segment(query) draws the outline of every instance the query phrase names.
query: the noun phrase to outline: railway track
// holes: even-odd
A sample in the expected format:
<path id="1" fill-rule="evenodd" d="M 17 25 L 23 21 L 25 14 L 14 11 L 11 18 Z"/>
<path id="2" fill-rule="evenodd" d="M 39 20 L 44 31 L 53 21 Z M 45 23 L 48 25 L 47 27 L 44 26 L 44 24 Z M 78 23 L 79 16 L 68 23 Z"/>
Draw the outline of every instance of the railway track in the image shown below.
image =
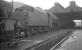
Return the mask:
<path id="1" fill-rule="evenodd" d="M 58 43 L 49 50 L 55 50 L 67 39 L 72 35 L 72 33 L 70 34 L 63 39 Z"/>
<path id="2" fill-rule="evenodd" d="M 72 30 L 68 31 L 66 31 L 61 34 L 63 35 L 58 35 L 49 39 L 37 44 L 32 46 L 28 48 L 23 49 L 25 50 L 53 50 L 53 49 L 58 47 L 59 45 L 60 44 L 72 34 L 72 32 L 71 34 Z"/>

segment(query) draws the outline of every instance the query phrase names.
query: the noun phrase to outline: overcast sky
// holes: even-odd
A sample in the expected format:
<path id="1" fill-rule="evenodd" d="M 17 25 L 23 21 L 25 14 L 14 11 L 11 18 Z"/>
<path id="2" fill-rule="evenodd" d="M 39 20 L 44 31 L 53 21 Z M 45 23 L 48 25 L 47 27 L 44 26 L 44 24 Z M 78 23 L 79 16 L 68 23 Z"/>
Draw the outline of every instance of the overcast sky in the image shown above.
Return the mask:
<path id="1" fill-rule="evenodd" d="M 82 6 L 82 0 L 12 0 L 14 1 L 18 1 L 24 3 L 28 5 L 30 5 L 34 7 L 41 7 L 43 9 L 48 9 L 52 7 L 52 5 L 53 7 L 55 2 L 59 2 L 63 7 L 67 7 L 68 6 L 70 1 L 76 1 L 76 4 L 80 6 L 81 8 Z M 13 1 L 11 0 L 5 0 L 8 1 Z"/>

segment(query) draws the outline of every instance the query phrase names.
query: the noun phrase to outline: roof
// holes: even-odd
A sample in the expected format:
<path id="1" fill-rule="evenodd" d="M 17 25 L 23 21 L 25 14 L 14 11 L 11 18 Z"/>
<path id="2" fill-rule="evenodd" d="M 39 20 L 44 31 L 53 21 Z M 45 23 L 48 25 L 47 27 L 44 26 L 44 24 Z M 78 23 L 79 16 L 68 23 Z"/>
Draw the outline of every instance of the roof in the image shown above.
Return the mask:
<path id="1" fill-rule="evenodd" d="M 59 3 L 55 3 L 55 6 L 54 6 L 48 10 L 49 12 L 56 13 L 62 13 L 73 12 L 77 12 L 82 11 L 82 7 L 77 6 L 75 2 L 76 1 L 70 1 L 70 4 L 67 8 L 63 8 Z"/>
<path id="2" fill-rule="evenodd" d="M 69 10 L 71 12 L 75 12 L 82 11 L 82 8 L 76 5 L 75 1 L 71 1 L 69 6 L 66 8 L 65 9 L 65 10 Z"/>
<path id="3" fill-rule="evenodd" d="M 55 3 L 55 5 L 47 11 L 57 13 L 63 12 L 64 8 L 64 7 L 60 5 L 62 4 L 57 3 Z"/>

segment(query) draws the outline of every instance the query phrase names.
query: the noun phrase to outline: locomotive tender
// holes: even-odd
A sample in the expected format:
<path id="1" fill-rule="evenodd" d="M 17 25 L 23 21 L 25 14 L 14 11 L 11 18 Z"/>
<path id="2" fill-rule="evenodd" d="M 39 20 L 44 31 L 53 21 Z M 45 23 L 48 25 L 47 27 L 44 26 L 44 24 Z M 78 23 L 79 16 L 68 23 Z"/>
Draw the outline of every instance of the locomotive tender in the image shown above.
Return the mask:
<path id="1" fill-rule="evenodd" d="M 21 30 L 25 30 L 23 29 L 27 30 L 25 31 L 28 35 L 30 33 L 31 34 L 41 32 L 49 31 L 53 31 L 54 28 L 58 27 L 59 21 L 59 20 L 56 16 L 51 13 L 47 11 L 41 10 L 33 7 L 27 6 L 23 6 L 16 9 L 16 10 L 11 17 L 11 19 L 13 19 L 17 20 L 17 22 L 16 27 L 21 29 L 17 29 L 20 31 Z"/>

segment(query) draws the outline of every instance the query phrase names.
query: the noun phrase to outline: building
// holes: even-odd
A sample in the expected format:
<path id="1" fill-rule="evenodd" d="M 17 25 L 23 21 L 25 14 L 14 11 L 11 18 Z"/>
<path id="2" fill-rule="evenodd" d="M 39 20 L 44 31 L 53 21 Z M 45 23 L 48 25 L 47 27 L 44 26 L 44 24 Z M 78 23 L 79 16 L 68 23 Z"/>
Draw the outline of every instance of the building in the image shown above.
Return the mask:
<path id="1" fill-rule="evenodd" d="M 77 6 L 75 2 L 76 1 L 71 1 L 69 6 L 66 8 L 62 8 L 62 6 L 58 3 L 56 3 L 54 7 L 51 8 L 47 11 L 51 12 L 57 16 L 60 20 L 60 22 L 63 24 L 60 26 L 65 27 L 69 27 L 67 28 L 72 27 L 74 27 L 76 23 L 72 20 L 81 20 L 82 22 L 82 7 Z M 82 26 L 82 23 L 81 24 Z"/>

